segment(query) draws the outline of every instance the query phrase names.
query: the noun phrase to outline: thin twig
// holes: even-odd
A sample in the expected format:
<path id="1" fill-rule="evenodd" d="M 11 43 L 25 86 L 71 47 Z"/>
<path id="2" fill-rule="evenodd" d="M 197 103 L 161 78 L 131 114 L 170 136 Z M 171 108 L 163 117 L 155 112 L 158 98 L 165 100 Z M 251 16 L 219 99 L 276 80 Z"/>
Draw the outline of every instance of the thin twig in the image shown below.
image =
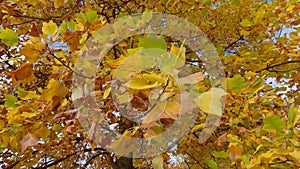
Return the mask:
<path id="1" fill-rule="evenodd" d="M 81 77 L 92 79 L 95 77 L 92 76 L 86 76 L 80 73 L 75 71 L 70 67 L 59 59 L 56 55 L 50 52 L 51 57 L 52 56 L 58 61 L 65 67 L 77 75 Z"/>
<path id="2" fill-rule="evenodd" d="M 256 73 L 258 73 L 264 70 L 273 71 L 271 70 L 270 69 L 280 66 L 287 64 L 296 63 L 300 63 L 300 60 L 293 60 L 285 62 L 284 62 L 272 65 L 266 65 L 268 66 L 260 70 L 256 71 Z"/>

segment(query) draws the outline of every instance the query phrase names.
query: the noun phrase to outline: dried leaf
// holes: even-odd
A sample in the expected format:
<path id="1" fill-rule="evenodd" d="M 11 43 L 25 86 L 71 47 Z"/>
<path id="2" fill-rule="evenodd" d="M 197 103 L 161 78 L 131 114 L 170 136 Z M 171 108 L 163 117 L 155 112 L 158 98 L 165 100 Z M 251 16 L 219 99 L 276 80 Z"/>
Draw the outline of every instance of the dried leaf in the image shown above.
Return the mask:
<path id="1" fill-rule="evenodd" d="M 23 139 L 21 143 L 21 152 L 23 152 L 28 148 L 26 147 L 37 145 L 39 140 L 39 139 L 30 133 L 28 133 Z"/>

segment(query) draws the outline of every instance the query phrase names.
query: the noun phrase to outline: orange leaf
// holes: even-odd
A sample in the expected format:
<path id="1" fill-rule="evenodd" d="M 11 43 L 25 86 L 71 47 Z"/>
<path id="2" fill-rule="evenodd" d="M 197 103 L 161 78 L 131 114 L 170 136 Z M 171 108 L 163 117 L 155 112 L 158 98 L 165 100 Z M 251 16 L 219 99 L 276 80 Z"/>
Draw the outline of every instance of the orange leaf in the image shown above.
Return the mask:
<path id="1" fill-rule="evenodd" d="M 22 65 L 16 70 L 12 72 L 9 76 L 13 77 L 12 78 L 12 82 L 13 86 L 15 86 L 21 83 L 22 83 L 26 84 L 30 82 L 34 79 L 34 75 L 32 69 L 32 64 L 24 64 Z"/>
<path id="2" fill-rule="evenodd" d="M 24 55 L 26 59 L 27 60 L 31 63 L 33 63 L 37 61 L 40 57 L 41 52 L 45 49 L 46 45 L 44 44 L 27 44 L 21 49 L 20 53 Z"/>

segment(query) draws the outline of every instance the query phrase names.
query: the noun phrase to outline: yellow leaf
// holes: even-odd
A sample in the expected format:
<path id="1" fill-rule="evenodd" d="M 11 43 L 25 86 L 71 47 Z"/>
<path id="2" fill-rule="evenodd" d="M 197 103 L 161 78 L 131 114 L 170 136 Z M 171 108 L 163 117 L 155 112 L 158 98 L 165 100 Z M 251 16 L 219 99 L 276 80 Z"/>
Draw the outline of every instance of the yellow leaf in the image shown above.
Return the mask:
<path id="1" fill-rule="evenodd" d="M 57 27 L 56 23 L 55 23 L 51 20 L 47 23 L 43 22 L 42 32 L 47 35 L 50 34 L 55 34 L 57 31 L 58 30 Z"/>
<path id="2" fill-rule="evenodd" d="M 27 44 L 21 49 L 20 53 L 24 55 L 27 61 L 30 61 L 28 62 L 33 63 L 37 61 L 40 57 L 41 52 L 45 49 L 46 45 L 44 44 Z"/>
<path id="3" fill-rule="evenodd" d="M 294 150 L 294 151 L 289 153 L 289 156 L 291 156 L 293 161 L 294 161 L 299 164 L 300 162 L 300 151 Z"/>
<path id="4" fill-rule="evenodd" d="M 181 44 L 180 48 L 175 47 L 177 46 L 172 45 L 171 48 L 171 52 L 177 56 L 176 61 L 175 59 L 174 65 L 176 65 L 176 67 L 180 67 L 184 65 L 186 60 L 186 55 L 185 57 L 186 49 L 187 48 L 183 47 L 184 42 L 183 44 L 182 42 L 182 46 Z"/>
<path id="5" fill-rule="evenodd" d="M 123 156 L 130 154 L 132 152 L 136 151 L 137 147 L 135 146 L 137 146 L 133 140 L 133 138 L 126 135 L 131 135 L 129 131 L 125 131 L 123 135 L 117 140 L 110 144 L 110 149 L 111 147 L 114 151 L 116 155 Z"/>
<path id="6" fill-rule="evenodd" d="M 195 132 L 199 130 L 204 128 L 205 124 L 206 123 L 202 123 L 197 125 L 196 125 L 192 128 L 191 132 Z"/>
<path id="7" fill-rule="evenodd" d="M 241 29 L 241 34 L 245 36 L 249 35 L 250 33 L 250 31 L 242 30 Z"/>
<path id="8" fill-rule="evenodd" d="M 160 119 L 163 113 L 164 109 L 166 106 L 166 102 L 162 101 L 160 102 L 158 102 L 156 106 L 147 114 L 143 120 L 144 125 L 146 123 L 150 123 L 154 121 L 156 121 Z"/>
<path id="9" fill-rule="evenodd" d="M 42 98 L 44 98 L 44 99 L 49 101 L 52 100 L 52 97 L 55 96 L 59 97 L 61 100 L 68 92 L 68 88 L 62 83 L 54 79 L 51 79 L 49 82 L 48 86 L 47 84 L 47 88 L 42 94 Z"/>
<path id="10" fill-rule="evenodd" d="M 55 8 L 59 8 L 59 7 L 63 6 L 64 2 L 64 0 L 55 0 L 54 5 Z"/>
<path id="11" fill-rule="evenodd" d="M 248 72 L 245 74 L 245 78 L 247 78 L 255 76 L 257 74 L 254 72 Z"/>
<path id="12" fill-rule="evenodd" d="M 295 6 L 293 5 L 289 5 L 287 9 L 285 10 L 288 12 L 293 10 Z"/>
<path id="13" fill-rule="evenodd" d="M 166 103 L 165 111 L 162 117 L 163 118 L 167 118 L 176 119 L 181 110 L 180 97 L 180 95 L 177 95 L 173 97 L 173 101 L 169 102 Z"/>
<path id="14" fill-rule="evenodd" d="M 159 155 L 155 157 L 152 159 L 152 165 L 154 169 L 164 169 L 163 164 L 164 166 L 164 160 L 162 156 L 163 155 Z"/>
<path id="15" fill-rule="evenodd" d="M 117 60 L 111 63 L 110 62 L 108 66 L 112 69 L 114 69 L 118 68 L 118 67 L 123 61 L 126 57 L 123 55 L 121 55 Z"/>
<path id="16" fill-rule="evenodd" d="M 211 88 L 210 90 L 201 94 L 200 93 L 199 99 L 199 103 L 200 109 L 206 113 L 213 114 L 219 116 L 223 115 L 222 114 L 222 110 L 221 97 L 225 95 L 226 93 L 223 89 L 219 88 Z"/>
<path id="17" fill-rule="evenodd" d="M 295 32 L 292 32 L 289 34 L 290 38 L 291 38 L 295 40 L 300 40 L 300 36 Z"/>
<path id="18" fill-rule="evenodd" d="M 83 31 L 84 29 L 84 25 L 81 23 L 79 23 L 75 25 L 75 31 Z"/>
<path id="19" fill-rule="evenodd" d="M 29 118 L 37 116 L 37 113 L 33 113 L 23 112 L 21 115 L 22 117 Z"/>
<path id="20" fill-rule="evenodd" d="M 111 87 L 107 88 L 104 92 L 103 97 L 103 99 L 106 99 L 109 95 L 111 91 Z"/>
<path id="21" fill-rule="evenodd" d="M 158 86 L 164 82 L 164 81 L 161 76 L 154 74 L 140 74 L 136 76 L 133 79 L 124 85 L 128 86 L 132 89 L 137 90 L 141 90 L 146 89 L 153 88 L 157 86 Z"/>

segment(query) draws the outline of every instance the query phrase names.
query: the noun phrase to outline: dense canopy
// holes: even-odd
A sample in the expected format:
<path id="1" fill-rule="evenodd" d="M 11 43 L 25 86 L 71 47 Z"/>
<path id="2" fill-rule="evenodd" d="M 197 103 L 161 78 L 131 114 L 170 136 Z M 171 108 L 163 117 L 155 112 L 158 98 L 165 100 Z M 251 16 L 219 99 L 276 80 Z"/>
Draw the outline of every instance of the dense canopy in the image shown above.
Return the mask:
<path id="1" fill-rule="evenodd" d="M 0 0 L 0 23 L 0 167 L 7 168 L 150 168 L 158 169 L 171 168 L 300 168 L 300 84 L 300 54 L 299 50 L 300 38 L 300 7 L 297 0 L 255 1 L 249 0 L 98 0 Z M 200 38 L 193 30 L 201 31 Z"/>

